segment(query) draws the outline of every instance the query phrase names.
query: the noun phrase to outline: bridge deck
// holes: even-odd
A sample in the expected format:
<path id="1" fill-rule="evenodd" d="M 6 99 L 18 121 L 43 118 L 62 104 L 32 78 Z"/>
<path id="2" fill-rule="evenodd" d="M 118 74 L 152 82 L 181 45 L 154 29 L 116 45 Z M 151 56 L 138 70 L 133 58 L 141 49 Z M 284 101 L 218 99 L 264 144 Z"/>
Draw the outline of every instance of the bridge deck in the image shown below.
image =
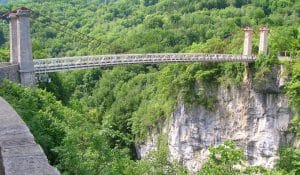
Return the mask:
<path id="1" fill-rule="evenodd" d="M 128 54 L 106 55 L 84 56 L 68 57 L 60 58 L 38 59 L 34 60 L 34 68 L 36 74 L 61 71 L 68 70 L 85 69 L 99 67 L 127 64 L 149 64 L 172 63 L 197 62 L 252 62 L 255 60 L 255 56 L 251 56 L 230 54 L 216 54 L 194 53 L 164 53 L 162 54 Z"/>

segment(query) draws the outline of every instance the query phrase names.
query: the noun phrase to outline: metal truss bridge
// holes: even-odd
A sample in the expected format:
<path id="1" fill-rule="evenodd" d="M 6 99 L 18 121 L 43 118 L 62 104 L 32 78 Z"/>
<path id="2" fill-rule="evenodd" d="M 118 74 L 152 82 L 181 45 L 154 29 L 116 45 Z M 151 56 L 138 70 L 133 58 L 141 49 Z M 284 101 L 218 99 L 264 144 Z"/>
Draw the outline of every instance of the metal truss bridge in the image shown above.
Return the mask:
<path id="1" fill-rule="evenodd" d="M 252 62 L 255 60 L 255 56 L 240 55 L 234 54 L 217 54 L 195 53 L 159 53 L 155 54 L 126 54 L 106 55 L 84 56 L 80 56 L 59 58 L 37 59 L 33 60 L 34 62 L 34 70 L 35 74 L 43 74 L 52 72 L 56 72 L 70 70 L 85 69 L 118 65 L 135 64 L 156 64 L 171 63 L 206 62 Z"/>

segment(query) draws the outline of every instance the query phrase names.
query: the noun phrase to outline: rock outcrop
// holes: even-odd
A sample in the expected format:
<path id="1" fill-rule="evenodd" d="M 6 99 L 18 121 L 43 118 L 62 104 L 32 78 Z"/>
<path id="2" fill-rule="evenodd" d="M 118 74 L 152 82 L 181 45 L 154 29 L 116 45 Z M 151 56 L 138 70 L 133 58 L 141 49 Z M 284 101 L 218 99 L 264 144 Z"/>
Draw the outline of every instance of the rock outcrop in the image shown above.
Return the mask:
<path id="1" fill-rule="evenodd" d="M 172 115 L 168 125 L 166 125 L 164 129 L 168 136 L 168 145 L 170 152 L 170 159 L 182 162 L 188 169 L 192 173 L 198 171 L 207 158 L 208 154 L 208 147 L 221 144 L 226 140 L 234 140 L 240 148 L 244 149 L 247 159 L 249 165 L 260 165 L 268 168 L 272 168 L 278 158 L 278 150 L 281 145 L 292 140 L 292 135 L 287 134 L 290 119 L 292 115 L 288 103 L 287 97 L 282 93 L 280 93 L 278 86 L 282 86 L 283 81 L 281 77 L 282 72 L 276 72 L 277 76 L 276 86 L 272 85 L 267 86 L 270 93 L 266 91 L 262 92 L 257 92 L 250 81 L 244 83 L 243 87 L 237 88 L 229 88 L 219 87 L 216 93 L 217 101 L 216 107 L 214 111 L 207 111 L 204 107 L 195 105 L 188 107 L 180 102 Z M 144 157 L 150 152 L 156 148 L 157 138 L 157 134 L 152 133 L 144 144 L 139 145 L 140 156 Z M 270 90 L 273 86 L 276 89 Z"/>

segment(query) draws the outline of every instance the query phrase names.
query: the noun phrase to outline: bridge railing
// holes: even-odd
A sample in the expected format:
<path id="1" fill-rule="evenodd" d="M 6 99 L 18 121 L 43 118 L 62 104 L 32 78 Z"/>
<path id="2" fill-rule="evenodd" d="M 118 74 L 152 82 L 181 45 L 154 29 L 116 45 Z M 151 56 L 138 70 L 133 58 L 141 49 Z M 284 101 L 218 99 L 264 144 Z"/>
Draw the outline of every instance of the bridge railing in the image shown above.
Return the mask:
<path id="1" fill-rule="evenodd" d="M 279 51 L 278 54 L 278 59 L 281 60 L 295 59 L 298 53 L 299 55 L 300 53 L 295 52 L 291 51 Z"/>
<path id="2" fill-rule="evenodd" d="M 66 70 L 82 69 L 98 67 L 118 65 L 125 64 L 155 64 L 159 63 L 194 62 L 251 62 L 255 60 L 255 56 L 250 56 L 230 54 L 215 54 L 193 53 L 165 53 L 161 54 L 128 54 L 106 55 L 84 56 L 57 58 L 42 59 L 34 60 L 35 73 L 39 74 L 40 73 L 54 72 Z"/>
<path id="3" fill-rule="evenodd" d="M 9 66 L 11 64 L 8 62 L 0 62 L 0 67 L 5 66 Z"/>

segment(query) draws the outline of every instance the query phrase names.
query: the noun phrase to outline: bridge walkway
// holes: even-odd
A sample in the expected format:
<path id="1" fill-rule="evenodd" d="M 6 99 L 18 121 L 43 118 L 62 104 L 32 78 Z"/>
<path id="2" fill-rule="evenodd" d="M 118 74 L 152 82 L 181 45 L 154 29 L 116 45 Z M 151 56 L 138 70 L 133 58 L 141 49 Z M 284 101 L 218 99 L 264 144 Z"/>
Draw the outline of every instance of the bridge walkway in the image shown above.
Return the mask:
<path id="1" fill-rule="evenodd" d="M 217 54 L 195 53 L 159 53 L 155 54 L 127 54 L 105 55 L 83 56 L 67 57 L 59 58 L 37 59 L 33 60 L 34 62 L 34 70 L 35 74 L 54 72 L 69 70 L 84 69 L 109 66 L 129 64 L 152 64 L 175 63 L 200 62 L 252 62 L 255 60 L 255 56 L 240 55 L 234 54 Z"/>

